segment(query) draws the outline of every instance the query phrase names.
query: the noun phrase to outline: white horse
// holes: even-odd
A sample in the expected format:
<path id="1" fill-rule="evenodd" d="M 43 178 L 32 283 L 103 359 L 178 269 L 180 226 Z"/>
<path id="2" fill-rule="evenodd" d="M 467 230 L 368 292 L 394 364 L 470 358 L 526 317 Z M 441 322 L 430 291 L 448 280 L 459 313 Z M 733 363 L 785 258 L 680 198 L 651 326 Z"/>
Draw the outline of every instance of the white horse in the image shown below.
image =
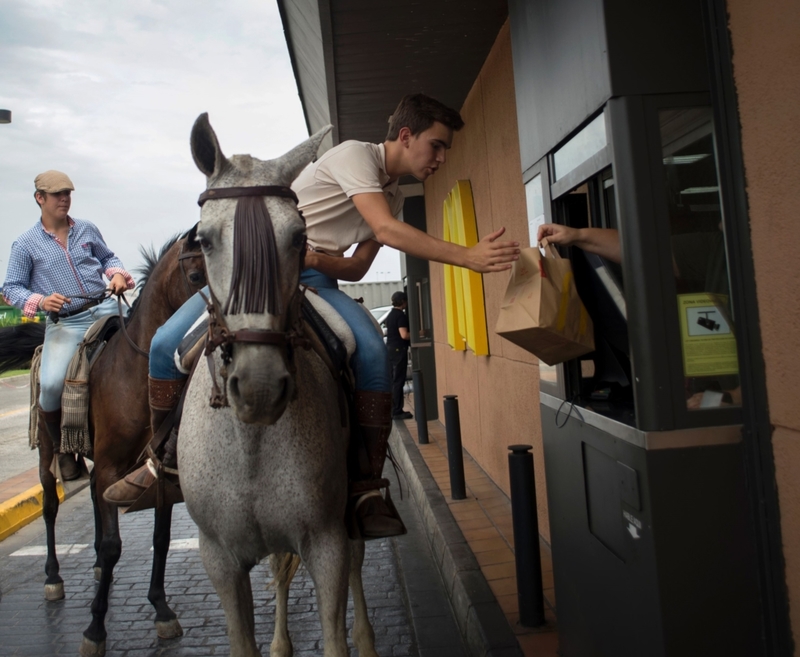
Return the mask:
<path id="1" fill-rule="evenodd" d="M 262 161 L 245 154 L 225 158 L 205 113 L 196 120 L 191 139 L 193 158 L 208 180 L 197 236 L 204 251 L 213 307 L 211 332 L 218 347 L 207 360 L 201 360 L 188 387 L 181 426 L 179 466 L 185 503 L 200 532 L 200 551 L 205 567 L 225 610 L 232 657 L 260 656 L 254 634 L 254 613 L 249 570 L 268 555 L 296 554 L 302 559 L 315 584 L 326 657 L 348 655 L 345 620 L 349 577 L 356 613 L 353 640 L 361 656 L 377 657 L 361 585 L 364 541 L 349 542 L 344 522 L 347 497 L 346 436 L 340 411 L 340 392 L 331 372 L 316 351 L 305 349 L 299 312 L 301 296 L 298 284 L 305 244 L 305 225 L 288 185 L 315 156 L 328 127 L 277 160 Z M 271 557 L 277 583 L 275 633 L 270 653 L 273 657 L 293 654 L 286 627 L 287 588 L 293 571 L 277 566 L 289 564 L 288 557 Z M 216 409 L 208 401 L 213 389 Z"/>

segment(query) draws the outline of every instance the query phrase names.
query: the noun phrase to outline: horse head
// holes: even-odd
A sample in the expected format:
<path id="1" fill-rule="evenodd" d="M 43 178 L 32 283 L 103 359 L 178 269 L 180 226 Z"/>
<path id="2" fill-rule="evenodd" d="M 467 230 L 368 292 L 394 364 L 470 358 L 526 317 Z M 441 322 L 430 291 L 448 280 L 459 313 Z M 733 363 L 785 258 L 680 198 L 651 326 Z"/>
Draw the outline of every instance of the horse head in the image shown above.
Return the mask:
<path id="1" fill-rule="evenodd" d="M 311 162 L 330 127 L 325 128 L 280 158 L 264 161 L 245 155 L 224 156 L 206 113 L 195 121 L 191 137 L 192 154 L 197 166 L 207 177 L 207 189 L 198 200 L 203 210 L 196 234 L 204 255 L 213 309 L 208 350 L 222 348 L 224 393 L 240 420 L 247 423 L 272 424 L 280 418 L 294 394 L 292 355 L 299 317 L 298 283 L 306 244 L 305 224 L 290 186 L 302 169 Z"/>

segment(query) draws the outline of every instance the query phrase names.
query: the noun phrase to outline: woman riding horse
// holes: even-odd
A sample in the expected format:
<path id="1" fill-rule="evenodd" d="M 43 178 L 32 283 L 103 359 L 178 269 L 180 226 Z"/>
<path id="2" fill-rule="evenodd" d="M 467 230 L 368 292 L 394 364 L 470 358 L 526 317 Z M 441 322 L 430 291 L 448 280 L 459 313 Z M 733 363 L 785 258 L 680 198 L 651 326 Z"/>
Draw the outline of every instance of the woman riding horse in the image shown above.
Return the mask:
<path id="1" fill-rule="evenodd" d="M 383 243 L 416 257 L 466 267 L 479 272 L 507 270 L 519 251 L 517 242 L 496 242 L 505 230 L 501 228 L 470 248 L 439 240 L 397 219 L 404 205 L 398 179 L 409 174 L 423 182 L 444 163 L 455 132 L 464 126 L 459 113 L 431 98 L 418 94 L 404 97 L 392 116 L 386 140 L 381 144 L 347 141 L 325 153 L 302 172 L 292 185 L 307 226 L 307 249 L 301 283 L 315 289 L 344 318 L 354 333 L 357 345 L 351 361 L 356 383 L 355 409 L 362 442 L 349 474 L 359 530 L 364 539 L 399 535 L 406 531 L 397 513 L 377 491 L 388 483 L 381 477 L 392 423 L 390 367 L 386 348 L 367 313 L 355 301 L 338 289 L 337 280 L 358 281 L 365 275 Z M 206 307 L 200 294 L 186 303 L 157 334 L 151 349 L 150 386 L 153 427 L 157 427 L 178 400 L 185 381 L 173 363 L 173 354 L 183 336 Z M 106 499 L 120 505 L 131 505 L 153 482 L 157 473 L 151 463 L 134 472 L 106 491 Z M 175 468 L 175 440 L 167 443 L 164 465 Z M 351 257 L 343 257 L 347 249 L 357 244 Z"/>
<path id="2" fill-rule="evenodd" d="M 109 280 L 108 289 L 118 295 L 134 287 L 134 281 L 121 262 L 106 245 L 99 231 L 91 222 L 70 218 L 71 194 L 75 186 L 66 174 L 52 170 L 36 176 L 34 197 L 41 210 L 41 219 L 13 243 L 3 293 L 8 302 L 21 309 L 29 318 L 42 310 L 50 313 L 46 326 L 40 373 L 41 390 L 38 402 L 40 416 L 57 453 L 61 444 L 61 398 L 67 368 L 87 329 L 98 319 L 118 312 L 117 302 L 105 298 L 106 285 L 103 275 Z M 80 474 L 73 455 L 60 454 L 58 459 L 62 478 L 68 480 L 77 478 Z"/>

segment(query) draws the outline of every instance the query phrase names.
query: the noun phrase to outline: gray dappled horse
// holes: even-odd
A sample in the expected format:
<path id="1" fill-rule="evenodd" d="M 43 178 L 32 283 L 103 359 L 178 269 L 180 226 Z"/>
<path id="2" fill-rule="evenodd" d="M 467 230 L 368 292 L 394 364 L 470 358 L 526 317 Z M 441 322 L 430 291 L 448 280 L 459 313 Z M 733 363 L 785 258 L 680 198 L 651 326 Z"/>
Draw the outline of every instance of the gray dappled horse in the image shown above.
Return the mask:
<path id="1" fill-rule="evenodd" d="M 245 154 L 225 158 L 205 113 L 196 120 L 190 141 L 195 162 L 208 179 L 197 236 L 203 249 L 214 311 L 211 315 L 214 350 L 210 358 L 201 360 L 187 389 L 178 451 L 182 491 L 190 514 L 198 526 L 202 561 L 224 607 L 233 657 L 258 656 L 249 570 L 269 554 L 277 583 L 275 633 L 270 652 L 274 657 L 293 654 L 286 628 L 287 588 L 292 575 L 276 565 L 287 560 L 286 553 L 299 555 L 315 583 L 326 657 L 348 655 L 345 620 L 349 576 L 355 604 L 354 642 L 362 657 L 374 656 L 374 634 L 367 618 L 360 574 L 364 551 L 364 541 L 348 541 L 344 520 L 347 497 L 346 434 L 341 425 L 338 385 L 317 352 L 302 347 L 299 278 L 305 246 L 305 224 L 289 186 L 315 155 L 328 127 L 277 160 L 262 161 Z M 213 389 L 214 407 L 208 401 Z"/>

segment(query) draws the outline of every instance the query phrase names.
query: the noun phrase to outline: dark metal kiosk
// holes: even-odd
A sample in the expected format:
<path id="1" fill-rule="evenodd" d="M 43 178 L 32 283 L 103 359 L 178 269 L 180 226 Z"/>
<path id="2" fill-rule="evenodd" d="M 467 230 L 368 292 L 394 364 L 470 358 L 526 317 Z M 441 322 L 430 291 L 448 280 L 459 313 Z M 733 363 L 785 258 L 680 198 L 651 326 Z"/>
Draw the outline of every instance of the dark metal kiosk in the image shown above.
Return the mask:
<path id="1" fill-rule="evenodd" d="M 742 383 L 742 307 L 731 255 L 738 228 L 726 211 L 727 176 L 720 155 L 728 145 L 720 127 L 722 117 L 709 66 L 710 3 L 594 0 L 510 0 L 509 5 L 523 174 L 532 236 L 541 221 L 616 231 L 622 247 L 621 265 L 574 247 L 565 251 L 572 261 L 576 285 L 594 323 L 596 351 L 554 368 L 541 363 L 541 404 L 560 652 L 565 657 L 757 656 L 777 653 L 770 650 L 763 572 L 746 464 Z"/>

